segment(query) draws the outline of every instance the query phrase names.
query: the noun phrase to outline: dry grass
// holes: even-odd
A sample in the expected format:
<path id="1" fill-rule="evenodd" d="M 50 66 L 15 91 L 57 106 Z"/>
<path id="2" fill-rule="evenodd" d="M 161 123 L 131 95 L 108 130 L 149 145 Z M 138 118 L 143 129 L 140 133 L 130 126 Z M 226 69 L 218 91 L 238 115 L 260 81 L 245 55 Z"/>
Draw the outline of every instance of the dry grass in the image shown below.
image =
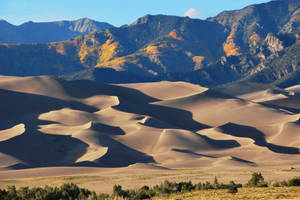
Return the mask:
<path id="1" fill-rule="evenodd" d="M 44 177 L 28 178 L 20 179 L 0 180 L 0 188 L 4 189 L 8 186 L 15 185 L 17 188 L 29 186 L 27 187 L 43 187 L 46 185 L 53 186 L 59 186 L 65 183 L 74 183 L 80 186 L 81 187 L 83 187 L 95 190 L 99 192 L 96 187 L 102 183 L 109 180 L 109 178 L 108 177 L 98 176 L 87 176 L 83 175 L 85 176 L 64 176 Z M 105 189 L 105 191 L 109 191 L 112 189 L 110 188 Z M 91 186 L 96 185 L 95 188 Z M 111 184 L 110 187 L 112 187 Z"/>
<path id="2" fill-rule="evenodd" d="M 77 184 L 81 187 L 96 191 L 97 192 L 108 193 L 112 192 L 113 185 L 117 184 L 121 185 L 125 189 L 138 189 L 144 185 L 153 186 L 161 183 L 167 180 L 171 182 L 191 181 L 195 184 L 200 182 L 204 182 L 208 181 L 212 183 L 214 181 L 214 177 L 217 177 L 220 183 L 228 183 L 232 180 L 237 183 L 246 184 L 254 170 L 254 168 L 224 172 L 220 171 L 216 172 L 201 168 L 189 168 L 163 171 L 159 170 L 131 169 L 100 170 L 88 173 L 76 172 L 76 169 L 67 169 L 72 171 L 72 175 L 63 175 L 57 174 L 53 176 L 48 176 L 52 173 L 51 169 L 50 171 L 39 169 L 35 169 L 36 173 L 31 176 L 28 175 L 32 172 L 29 170 L 16 170 L 12 175 L 4 179 L 4 173 L 0 173 L 0 189 L 4 189 L 9 185 L 15 185 L 17 188 L 26 186 L 33 187 L 49 185 L 52 186 L 59 186 L 64 183 L 69 183 L 71 182 Z M 255 168 L 255 171 L 258 171 L 262 173 L 266 181 L 272 184 L 277 181 L 287 180 L 300 175 L 300 166 L 295 166 L 296 170 L 288 171 L 287 168 L 274 168 L 270 167 L 262 168 Z M 21 171 L 26 175 L 23 176 L 17 176 Z M 60 170 L 61 168 L 56 169 Z"/>
<path id="3" fill-rule="evenodd" d="M 226 191 L 228 190 L 218 190 L 198 191 L 189 193 L 174 195 L 169 196 L 171 197 L 165 198 L 153 198 L 156 200 L 233 200 L 231 199 L 238 200 L 262 200 L 285 199 L 300 199 L 300 187 L 283 187 L 277 188 L 271 187 L 269 188 L 239 188 L 238 193 L 234 194 L 231 194 Z"/>
<path id="4" fill-rule="evenodd" d="M 186 180 L 191 180 L 193 176 L 196 184 L 195 174 L 198 170 L 192 169 L 183 169 L 170 173 L 132 174 L 118 174 L 114 175 L 110 174 L 92 175 L 65 176 L 45 177 L 26 178 L 20 179 L 0 180 L 0 188 L 4 189 L 9 185 L 16 185 L 17 188 L 27 186 L 32 187 L 48 185 L 53 186 L 59 186 L 64 183 L 74 183 L 80 186 L 97 192 L 98 193 L 111 193 L 114 184 L 120 184 L 126 189 L 137 189 L 145 185 L 153 186 L 153 185 L 161 183 L 165 180 L 175 181 Z M 261 200 L 284 199 L 300 199 L 300 187 L 271 187 L 267 188 L 239 188 L 237 194 L 233 195 L 227 192 L 227 190 L 216 190 L 198 191 L 176 195 L 172 195 L 168 197 L 154 198 L 154 200 L 229 200 Z M 204 175 L 197 174 L 202 182 L 205 180 L 212 182 L 213 178 L 212 174 L 202 174 Z M 230 176 L 229 174 L 222 174 L 221 177 L 228 176 L 231 178 L 235 175 Z M 227 182 L 223 177 L 220 182 Z M 248 176 L 244 178 L 249 178 Z"/>

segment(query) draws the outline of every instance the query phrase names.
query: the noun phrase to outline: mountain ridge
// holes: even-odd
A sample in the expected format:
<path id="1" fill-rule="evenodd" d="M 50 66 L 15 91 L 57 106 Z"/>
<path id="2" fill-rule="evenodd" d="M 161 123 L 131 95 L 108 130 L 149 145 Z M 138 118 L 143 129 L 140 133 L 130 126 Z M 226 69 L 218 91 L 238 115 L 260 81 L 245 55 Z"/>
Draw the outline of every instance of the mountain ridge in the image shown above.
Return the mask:
<path id="1" fill-rule="evenodd" d="M 113 26 L 105 22 L 99 22 L 92 20 L 88 18 L 82 18 L 75 20 L 66 20 L 47 22 L 35 22 L 31 21 L 25 22 L 19 25 L 15 25 L 11 24 L 5 20 L 0 21 L 0 28 L 2 29 L 2 33 L 0 33 L 0 43 L 9 43 L 11 44 L 16 43 L 20 43 L 24 44 L 29 43 L 54 42 L 68 40 L 80 35 L 95 31 L 100 31 Z M 5 31 L 4 26 L 11 28 Z M 14 37 L 10 37 L 12 33 Z M 49 34 L 50 31 L 53 34 Z"/>
<path id="2" fill-rule="evenodd" d="M 297 80 L 300 60 L 299 47 L 300 29 L 300 2 L 292 0 L 272 1 L 267 3 L 251 5 L 241 10 L 225 11 L 215 17 L 203 20 L 184 17 L 161 15 L 145 15 L 129 25 L 118 28 L 114 27 L 103 31 L 86 34 L 67 41 L 43 44 L 39 47 L 44 49 L 44 54 L 40 55 L 29 46 L 23 45 L 0 45 L 0 64 L 4 67 L 0 70 L 0 74 L 25 76 L 32 75 L 61 75 L 68 79 L 91 79 L 105 82 L 108 68 L 112 77 L 116 76 L 114 83 L 136 80 L 154 80 L 185 81 L 202 85 L 208 87 L 212 87 L 236 81 L 248 80 L 266 83 L 280 84 L 284 81 L 285 86 L 289 86 L 293 81 L 288 79 Z M 22 48 L 27 57 L 21 56 L 22 62 L 35 69 L 31 71 L 22 69 L 22 64 L 11 59 L 16 56 Z M 46 59 L 49 63 L 38 61 Z M 30 55 L 35 55 L 35 58 L 30 58 Z"/>

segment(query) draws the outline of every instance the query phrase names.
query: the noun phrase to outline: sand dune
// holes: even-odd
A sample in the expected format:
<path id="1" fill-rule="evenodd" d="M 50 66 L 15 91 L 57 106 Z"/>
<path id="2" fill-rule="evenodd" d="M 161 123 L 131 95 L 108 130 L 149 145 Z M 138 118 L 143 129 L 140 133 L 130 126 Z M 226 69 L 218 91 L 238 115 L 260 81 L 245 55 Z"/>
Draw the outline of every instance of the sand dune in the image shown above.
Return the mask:
<path id="1" fill-rule="evenodd" d="M 95 117 L 92 113 L 76 110 L 75 110 L 68 108 L 62 108 L 64 109 L 49 111 L 51 112 L 42 113 L 44 114 L 39 115 L 39 119 L 41 120 L 57 122 L 57 123 L 61 123 L 72 126 L 76 126 L 85 124 L 95 119 Z"/>
<path id="2" fill-rule="evenodd" d="M 287 121 L 291 120 L 295 117 L 289 113 L 276 109 L 269 108 L 253 102 L 233 97 L 234 96 L 225 95 L 219 92 L 211 90 L 209 90 L 202 93 L 195 95 L 187 97 L 164 101 L 157 102 L 154 104 L 166 106 L 174 108 L 180 108 L 189 112 L 192 113 L 192 118 L 196 121 L 200 122 L 212 127 L 216 127 L 226 123 L 231 122 L 245 125 L 254 126 L 268 125 Z"/>
<path id="3" fill-rule="evenodd" d="M 208 169 L 222 170 L 227 167 L 234 168 L 239 168 L 269 165 L 286 165 L 292 163 L 300 165 L 300 152 L 299 93 L 298 85 L 283 90 L 272 86 L 249 83 L 241 85 L 231 85 L 221 89 L 213 90 L 182 82 L 165 82 L 113 85 L 86 81 L 67 81 L 48 76 L 22 78 L 0 76 L 1 111 L 0 134 L 0 170 L 10 170 L 26 168 L 70 166 L 101 167 L 109 168 L 124 167 L 131 169 L 141 169 L 162 170 L 174 168 L 184 168 L 201 167 Z"/>
<path id="4" fill-rule="evenodd" d="M 0 88 L 4 90 L 8 90 L 13 91 L 25 93 L 40 95 L 43 95 L 56 98 L 65 99 L 70 99 L 70 97 L 64 90 L 62 86 L 55 77 L 44 76 L 28 77 L 22 77 L 4 76 L 0 76 Z"/>
<path id="5" fill-rule="evenodd" d="M 289 111 L 294 114 L 296 114 L 300 113 L 300 95 L 295 95 L 285 99 L 279 99 L 268 101 L 263 102 L 263 105 L 278 109 Z"/>
<path id="6" fill-rule="evenodd" d="M 264 147 L 266 147 L 271 151 L 278 153 L 285 154 L 300 154 L 300 152 L 298 148 L 283 146 L 282 146 L 267 142 L 264 133 L 255 128 L 232 123 L 229 123 L 219 127 L 220 130 L 224 133 L 226 133 L 232 135 L 236 137 L 244 137 L 252 139 L 256 145 Z"/>
<path id="7" fill-rule="evenodd" d="M 196 85 L 190 84 L 192 83 L 182 82 L 177 82 L 170 84 L 170 82 L 164 81 L 160 81 L 162 82 L 147 83 L 143 83 L 125 84 L 121 85 L 130 88 L 136 89 L 150 96 L 158 99 L 163 100 L 173 99 L 186 96 L 191 96 L 191 95 L 203 92 L 207 90 L 207 88 Z"/>
<path id="8" fill-rule="evenodd" d="M 300 140 L 299 142 L 300 137 L 300 133 L 299 131 L 300 127 L 300 123 L 297 121 L 294 122 L 290 122 L 283 124 L 282 125 L 280 130 L 278 134 L 277 134 L 273 137 L 272 138 L 271 142 L 276 143 L 274 144 L 279 143 L 279 144 L 291 146 L 296 148 L 300 148 Z"/>
<path id="9" fill-rule="evenodd" d="M 3 130 L 0 130 L 0 141 L 4 141 L 17 136 L 23 134 L 25 131 L 25 126 L 24 124 L 21 124 L 17 125 L 11 128 Z"/>
<path id="10" fill-rule="evenodd" d="M 290 93 L 296 95 L 300 94 L 300 86 L 298 85 L 294 85 L 296 86 L 292 86 L 285 89 L 290 92 L 292 92 Z"/>
<path id="11" fill-rule="evenodd" d="M 224 86 L 220 86 L 222 87 L 215 89 L 223 93 L 243 99 L 245 99 L 254 102 L 261 102 L 279 99 L 283 99 L 293 95 L 296 94 L 292 91 L 292 87 L 289 91 L 289 89 L 282 89 L 271 85 L 263 84 L 248 82 L 244 82 L 242 83 L 236 83 Z"/>

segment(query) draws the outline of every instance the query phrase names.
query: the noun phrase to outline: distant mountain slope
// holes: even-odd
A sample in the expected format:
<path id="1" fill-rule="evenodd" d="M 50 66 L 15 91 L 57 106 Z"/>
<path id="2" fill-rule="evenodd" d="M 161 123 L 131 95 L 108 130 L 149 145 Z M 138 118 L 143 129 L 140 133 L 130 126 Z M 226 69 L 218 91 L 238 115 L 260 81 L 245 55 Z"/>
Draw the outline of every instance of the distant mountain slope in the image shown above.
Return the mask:
<path id="1" fill-rule="evenodd" d="M 299 70 L 300 56 L 300 7 L 300 1 L 296 0 L 278 0 L 267 3 L 249 6 L 241 10 L 224 12 L 213 18 L 207 19 L 210 21 L 215 21 L 223 25 L 230 32 L 230 36 L 224 45 L 224 50 L 227 56 L 230 55 L 239 58 L 238 64 L 230 62 L 227 64 L 234 64 L 235 67 L 243 70 L 246 74 L 242 75 L 249 80 L 264 83 L 270 83 L 274 82 L 278 84 L 284 82 L 284 86 L 295 84 L 291 79 L 295 80 L 295 73 Z M 300 78 L 298 75 L 298 81 Z"/>
<path id="2" fill-rule="evenodd" d="M 39 47 L 43 49 L 41 54 L 31 45 L 0 45 L 0 74 L 24 76 L 41 74 L 62 75 L 68 79 L 90 79 L 105 82 L 121 83 L 126 82 L 138 82 L 164 80 L 175 81 L 186 81 L 199 84 L 208 87 L 212 87 L 240 80 L 248 80 L 266 83 L 271 83 L 288 86 L 300 79 L 298 71 L 300 60 L 299 46 L 300 42 L 300 0 L 278 0 L 262 4 L 252 5 L 240 10 L 224 12 L 215 17 L 204 20 L 182 17 L 159 15 L 147 15 L 137 20 L 130 25 L 87 34 L 68 41 L 43 44 Z M 43 62 L 48 58 L 50 62 Z"/>
<path id="3" fill-rule="evenodd" d="M 51 42 L 55 42 L 59 41 L 68 40 L 80 35 L 89 33 L 95 31 L 101 31 L 114 26 L 104 22 L 99 22 L 86 18 L 78 19 L 78 20 L 70 21 L 41 22 L 38 23 L 30 21 L 18 26 L 13 25 L 4 20 L 0 20 L 0 43 L 32 43 Z"/>

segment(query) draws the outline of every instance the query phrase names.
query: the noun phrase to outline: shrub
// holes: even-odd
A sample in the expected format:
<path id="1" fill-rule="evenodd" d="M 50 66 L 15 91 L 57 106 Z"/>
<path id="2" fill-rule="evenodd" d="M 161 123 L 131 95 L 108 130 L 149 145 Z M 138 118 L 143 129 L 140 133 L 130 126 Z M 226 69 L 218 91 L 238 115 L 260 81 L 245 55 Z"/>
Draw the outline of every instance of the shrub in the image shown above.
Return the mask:
<path id="1" fill-rule="evenodd" d="M 228 189 L 228 193 L 235 194 L 238 192 L 238 186 L 236 185 L 231 185 Z"/>
<path id="2" fill-rule="evenodd" d="M 151 195 L 145 190 L 139 190 L 135 196 L 134 200 L 135 199 L 137 200 L 150 199 L 151 197 Z"/>
<path id="3" fill-rule="evenodd" d="M 7 199 L 8 194 L 7 193 L 5 190 L 1 190 L 0 188 L 0 199 L 4 199 L 3 200 Z"/>
<path id="4" fill-rule="evenodd" d="M 300 186 L 300 179 L 298 176 L 297 178 L 293 178 L 288 181 L 288 186 Z"/>
<path id="5" fill-rule="evenodd" d="M 265 185 L 264 179 L 261 173 L 254 172 L 254 174 L 253 172 L 251 178 L 248 182 L 247 186 L 252 187 L 260 187 L 257 185 L 263 186 L 261 185 Z"/>
<path id="6" fill-rule="evenodd" d="M 219 184 L 217 177 L 215 175 L 214 181 L 214 185 L 216 186 L 220 185 Z"/>
<path id="7" fill-rule="evenodd" d="M 258 182 L 256 186 L 257 187 L 268 187 L 268 183 L 264 181 L 260 181 L 262 182 Z"/>
<path id="8" fill-rule="evenodd" d="M 195 189 L 195 187 L 192 183 L 191 181 L 187 182 L 181 182 L 177 185 L 179 186 L 177 190 L 174 192 L 176 192 L 191 191 Z"/>
<path id="9" fill-rule="evenodd" d="M 214 189 L 213 185 L 210 184 L 210 182 L 207 182 L 202 185 L 202 190 L 207 190 Z"/>
<path id="10" fill-rule="evenodd" d="M 3 200 L 20 200 L 33 199 L 31 200 L 40 199 L 46 199 L 50 200 L 59 199 L 86 199 L 90 196 L 91 192 L 89 190 L 80 188 L 77 185 L 73 184 L 63 184 L 60 188 L 56 187 L 52 187 L 46 186 L 43 188 L 38 187 L 30 189 L 29 187 L 21 187 L 21 188 L 17 190 L 14 186 L 9 186 L 7 187 L 7 191 L 3 190 L 0 190 L 0 199 Z"/>
<path id="11" fill-rule="evenodd" d="M 300 186 L 300 178 L 296 178 L 298 177 L 294 178 L 293 178 L 287 181 L 283 180 L 285 181 L 277 182 L 276 181 L 273 185 L 273 187 L 280 187 L 295 186 Z"/>
<path id="12" fill-rule="evenodd" d="M 273 182 L 273 187 L 281 187 L 281 184 L 279 182 L 275 182 L 274 184 Z"/>
<path id="13" fill-rule="evenodd" d="M 286 182 L 285 180 L 280 183 L 281 187 L 285 187 L 288 186 L 287 180 Z"/>

